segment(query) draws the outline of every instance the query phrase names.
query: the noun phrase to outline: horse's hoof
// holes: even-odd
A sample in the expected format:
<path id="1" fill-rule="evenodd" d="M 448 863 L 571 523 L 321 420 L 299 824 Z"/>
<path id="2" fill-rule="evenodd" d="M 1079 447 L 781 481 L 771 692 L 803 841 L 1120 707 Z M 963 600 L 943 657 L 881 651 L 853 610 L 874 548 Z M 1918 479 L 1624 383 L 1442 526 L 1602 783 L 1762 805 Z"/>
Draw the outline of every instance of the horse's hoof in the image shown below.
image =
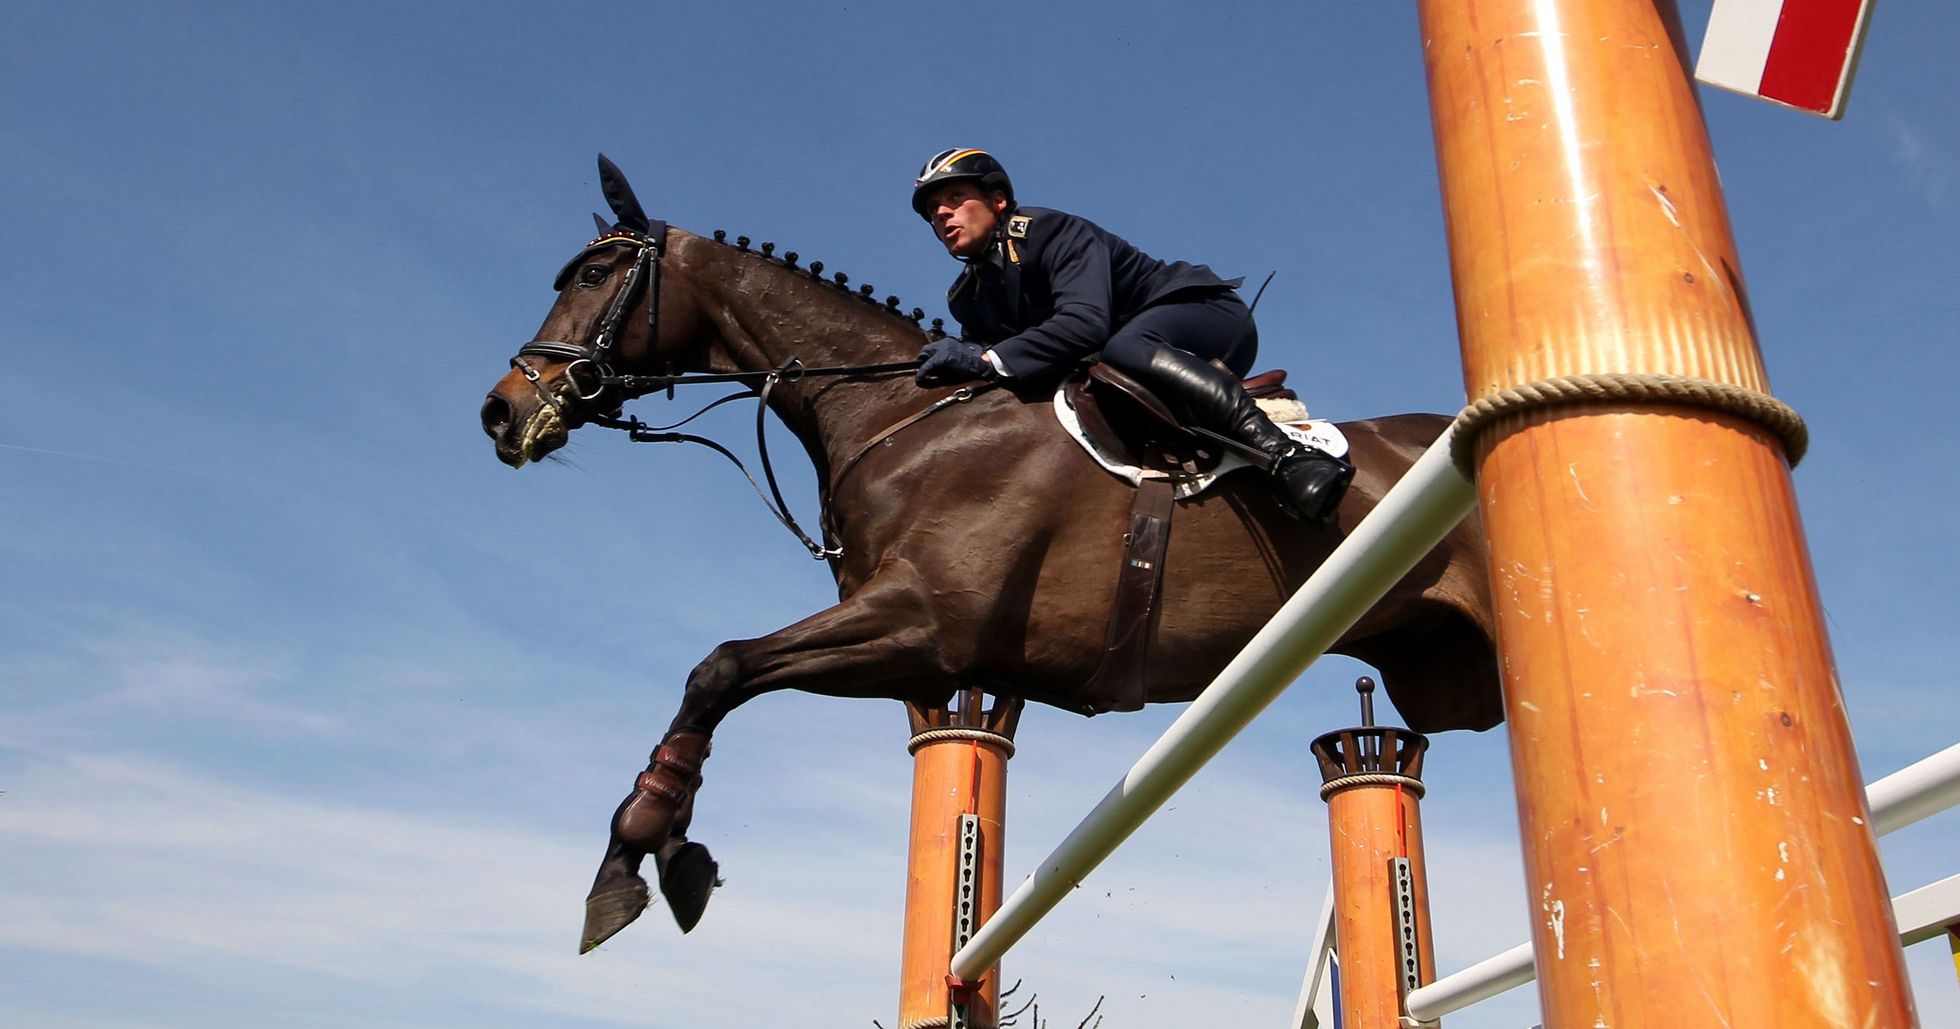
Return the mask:
<path id="1" fill-rule="evenodd" d="M 656 856 L 661 893 L 667 902 L 679 927 L 684 934 L 689 932 L 698 924 L 713 890 L 722 883 L 718 876 L 718 866 L 705 846 L 694 842 L 683 842 L 670 853 L 664 851 Z"/>
<path id="2" fill-rule="evenodd" d="M 584 954 L 599 946 L 635 920 L 648 904 L 649 891 L 644 881 L 636 879 L 629 885 L 591 895 L 587 898 L 585 923 L 581 938 L 580 953 Z"/>

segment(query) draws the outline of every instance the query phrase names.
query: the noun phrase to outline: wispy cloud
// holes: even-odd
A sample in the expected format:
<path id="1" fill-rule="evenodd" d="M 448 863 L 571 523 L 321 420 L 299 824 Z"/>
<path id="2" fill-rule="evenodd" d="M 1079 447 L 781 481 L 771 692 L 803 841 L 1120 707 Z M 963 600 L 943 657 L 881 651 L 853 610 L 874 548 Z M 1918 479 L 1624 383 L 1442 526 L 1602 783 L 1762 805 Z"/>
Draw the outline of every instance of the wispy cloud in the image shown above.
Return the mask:
<path id="1" fill-rule="evenodd" d="M 206 476 L 264 485 L 268 480 L 209 467 L 167 464 L 116 457 L 37 447 L 14 443 L 0 443 L 0 449 L 24 455 L 61 460 L 86 462 L 177 475 Z"/>
<path id="2" fill-rule="evenodd" d="M 615 956 L 578 961 L 573 952 L 578 900 L 590 871 L 590 847 L 506 828 L 484 817 L 420 818 L 373 807 L 327 805 L 215 780 L 172 765 L 108 754 L 29 764 L 12 778 L 0 807 L 0 894 L 10 915 L 0 927 L 0 946 L 27 953 L 57 953 L 157 967 L 200 978 L 230 962 L 281 967 L 384 990 L 434 982 L 468 970 L 474 980 L 504 984 L 476 1001 L 540 1013 L 644 1024 L 638 1011 L 655 992 L 675 1025 L 763 1023 L 768 1012 L 741 1000 L 740 981 L 757 940 L 777 940 L 784 951 L 810 956 L 798 973 L 846 983 L 888 957 L 875 942 L 889 930 L 868 908 L 785 891 L 753 891 L 717 908 L 715 922 L 678 944 L 661 911 L 651 911 L 640 936 L 661 951 L 658 962 L 627 968 Z M 874 991 L 861 995 L 868 1015 L 877 1011 Z M 241 1011 L 235 1024 L 270 1024 Z"/>
<path id="3" fill-rule="evenodd" d="M 1955 176 L 1960 164 L 1946 146 L 1951 134 L 1931 138 L 1897 111 L 1885 111 L 1883 115 L 1885 125 L 1890 137 L 1891 155 L 1900 168 L 1904 179 L 1927 205 L 1940 212 L 1953 210 Z"/>

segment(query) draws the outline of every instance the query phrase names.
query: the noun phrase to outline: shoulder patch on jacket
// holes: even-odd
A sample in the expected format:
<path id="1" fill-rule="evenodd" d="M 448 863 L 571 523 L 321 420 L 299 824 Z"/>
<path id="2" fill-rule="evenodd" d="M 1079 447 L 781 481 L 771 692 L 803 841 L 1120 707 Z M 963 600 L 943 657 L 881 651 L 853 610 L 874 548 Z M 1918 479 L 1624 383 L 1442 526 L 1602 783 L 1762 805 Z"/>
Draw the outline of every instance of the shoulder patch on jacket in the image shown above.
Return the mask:
<path id="1" fill-rule="evenodd" d="M 1026 215 L 1014 215 L 1009 217 L 1007 227 L 1007 234 L 1010 239 L 1027 239 L 1033 217 Z"/>

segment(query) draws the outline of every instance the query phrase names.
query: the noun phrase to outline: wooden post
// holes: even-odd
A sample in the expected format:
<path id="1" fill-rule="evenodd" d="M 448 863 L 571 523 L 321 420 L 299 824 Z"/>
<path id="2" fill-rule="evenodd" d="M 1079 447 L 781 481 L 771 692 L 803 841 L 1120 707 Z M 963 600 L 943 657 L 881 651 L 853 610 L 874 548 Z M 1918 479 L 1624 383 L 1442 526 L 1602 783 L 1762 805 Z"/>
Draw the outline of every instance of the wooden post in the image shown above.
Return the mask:
<path id="1" fill-rule="evenodd" d="M 955 708 L 922 709 L 908 704 L 914 771 L 898 1029 L 960 1028 L 948 1013 L 953 996 L 947 973 L 962 923 L 969 933 L 1000 907 L 1006 765 L 1013 752 L 1012 737 L 1023 702 L 1003 699 L 984 711 L 980 690 L 962 690 Z M 996 1029 L 998 1022 L 999 971 L 995 965 L 965 997 L 966 1026 L 972 1029 Z M 967 814 L 979 816 L 977 881 L 962 881 L 960 818 Z"/>
<path id="2" fill-rule="evenodd" d="M 1751 1025 L 1793 1027 L 1912 1024 L 1915 1015 L 1786 464 L 1801 438 L 1747 401 L 1769 393 L 1734 244 L 1671 0 L 1419 0 L 1467 389 L 1474 402 L 1533 381 L 1664 375 L 1701 380 L 1713 393 L 1690 397 L 1676 380 L 1642 379 L 1653 391 L 1554 407 L 1525 398 L 1473 436 L 1481 513 L 1490 539 L 1493 587 L 1545 1025 L 1567 1026 Z"/>
<path id="3" fill-rule="evenodd" d="M 1341 1024 L 1349 1029 L 1398 1029 L 1407 992 L 1435 980 L 1419 807 L 1424 791 L 1420 769 L 1428 741 L 1423 735 L 1404 729 L 1374 726 L 1371 695 L 1376 684 L 1365 676 L 1356 682 L 1363 699 L 1363 726 L 1326 733 L 1311 744 L 1323 776 L 1321 795 L 1329 805 Z"/>

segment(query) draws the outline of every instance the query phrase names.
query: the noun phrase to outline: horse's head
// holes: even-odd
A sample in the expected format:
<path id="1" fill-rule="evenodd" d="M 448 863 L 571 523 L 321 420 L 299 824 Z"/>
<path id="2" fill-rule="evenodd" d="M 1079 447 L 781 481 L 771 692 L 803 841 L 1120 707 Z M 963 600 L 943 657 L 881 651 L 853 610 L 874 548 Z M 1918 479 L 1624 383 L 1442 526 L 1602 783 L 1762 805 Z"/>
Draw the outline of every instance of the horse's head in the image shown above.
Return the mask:
<path id="1" fill-rule="evenodd" d="M 662 272 L 662 260 L 671 239 L 667 224 L 648 218 L 623 175 L 603 154 L 598 158 L 603 191 L 617 221 L 609 227 L 596 215 L 601 234 L 561 268 L 553 285 L 559 296 L 533 340 L 521 347 L 508 372 L 490 392 L 481 409 L 481 425 L 494 442 L 499 459 L 515 468 L 563 446 L 571 430 L 591 419 L 615 413 L 628 396 L 609 378 L 690 367 L 705 350 L 704 321 L 689 292 Z"/>

